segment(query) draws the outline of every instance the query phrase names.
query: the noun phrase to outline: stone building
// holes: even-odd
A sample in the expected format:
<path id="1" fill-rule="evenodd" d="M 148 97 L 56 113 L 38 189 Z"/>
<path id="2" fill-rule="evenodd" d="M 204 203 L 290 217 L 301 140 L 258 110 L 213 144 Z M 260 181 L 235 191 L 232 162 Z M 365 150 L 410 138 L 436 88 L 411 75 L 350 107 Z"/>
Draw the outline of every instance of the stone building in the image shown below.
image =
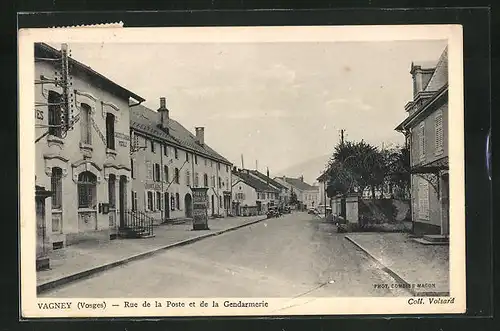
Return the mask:
<path id="1" fill-rule="evenodd" d="M 131 153 L 132 177 L 132 208 L 136 210 L 145 211 L 147 215 L 153 218 L 157 224 L 170 219 L 191 218 L 193 212 L 191 187 L 208 187 L 209 204 L 208 208 L 209 216 L 225 216 L 230 213 L 231 203 L 231 174 L 232 164 L 208 145 L 204 138 L 205 132 L 203 127 L 197 127 L 194 135 L 178 122 L 170 117 L 170 111 L 166 106 L 166 99 L 162 97 L 157 112 L 140 105 L 132 108 L 131 113 L 130 130 L 133 143 Z"/>
<path id="2" fill-rule="evenodd" d="M 293 191 L 297 196 L 297 198 L 302 208 L 315 208 L 319 204 L 320 196 L 319 187 L 311 185 L 305 182 L 303 176 L 298 178 L 294 178 L 284 176 L 280 177 L 276 177 L 273 179 L 288 188 L 289 196 Z"/>
<path id="3" fill-rule="evenodd" d="M 93 70 L 89 67 L 71 58 L 67 61 L 69 65 L 68 96 L 69 110 L 66 115 L 61 104 L 63 96 L 63 89 L 60 84 L 53 84 L 57 80 L 61 83 L 61 51 L 42 43 L 35 43 L 35 133 L 37 140 L 35 144 L 35 157 L 36 185 L 47 189 L 53 193 L 45 202 L 46 233 L 51 248 L 59 248 L 88 239 L 107 239 L 115 237 L 119 226 L 124 221 L 123 213 L 131 204 L 130 184 L 131 174 L 129 135 L 130 112 L 129 103 L 141 103 L 144 99 Z M 66 131 L 60 127 L 61 121 L 68 121 L 70 130 Z"/>
<path id="4" fill-rule="evenodd" d="M 448 236 L 449 232 L 449 186 L 448 163 L 448 63 L 447 47 L 442 53 L 437 64 L 426 64 L 412 63 L 411 72 L 413 83 L 413 100 L 409 101 L 405 108 L 408 116 L 396 129 L 404 134 L 410 150 L 411 180 L 411 197 L 413 229 L 416 234 L 424 234 Z"/>
<path id="5" fill-rule="evenodd" d="M 280 191 L 260 179 L 257 178 L 251 174 L 251 170 L 245 169 L 233 169 L 233 208 L 235 215 L 247 216 L 252 215 L 259 215 L 267 213 L 269 207 L 278 206 L 280 197 Z"/>

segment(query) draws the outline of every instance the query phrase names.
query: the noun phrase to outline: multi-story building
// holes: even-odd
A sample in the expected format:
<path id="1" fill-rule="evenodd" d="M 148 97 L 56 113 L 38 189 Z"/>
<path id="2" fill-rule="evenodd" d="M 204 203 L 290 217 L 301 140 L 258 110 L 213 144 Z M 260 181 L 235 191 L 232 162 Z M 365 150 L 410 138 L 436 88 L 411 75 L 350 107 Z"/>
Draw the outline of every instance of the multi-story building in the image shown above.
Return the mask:
<path id="1" fill-rule="evenodd" d="M 47 188 L 53 193 L 45 202 L 46 231 L 51 248 L 58 248 L 92 238 L 107 239 L 114 238 L 120 225 L 124 222 L 123 212 L 131 205 L 130 184 L 131 176 L 129 127 L 130 113 L 129 103 L 133 98 L 135 103 L 145 101 L 141 97 L 117 84 L 83 64 L 71 58 L 68 59 L 69 75 L 66 83 L 62 84 L 61 60 L 62 52 L 46 44 L 36 43 L 35 48 L 35 99 L 36 137 L 35 154 L 36 185 Z M 68 111 L 63 105 L 66 95 L 68 102 Z M 70 130 L 62 128 L 60 123 L 64 123 Z"/>
<path id="2" fill-rule="evenodd" d="M 395 130 L 404 133 L 410 151 L 412 216 L 415 234 L 434 234 L 447 236 L 449 232 L 449 201 L 448 146 L 448 63 L 447 47 L 441 55 L 436 65 L 431 65 L 412 63 L 411 72 L 413 83 L 413 100 L 407 103 L 405 109 L 408 114 L 407 118 Z"/>
<path id="3" fill-rule="evenodd" d="M 191 187 L 208 187 L 208 214 L 214 216 L 224 216 L 229 214 L 231 206 L 231 172 L 232 166 L 230 162 L 210 147 L 204 140 L 204 127 L 197 127 L 194 135 L 178 122 L 170 118 L 170 112 L 166 105 L 166 100 L 162 96 L 159 109 L 154 111 L 141 105 L 132 108 L 130 126 L 131 135 L 133 139 L 131 162 L 132 166 L 132 208 L 136 210 L 143 210 L 158 223 L 169 219 L 184 218 L 192 218 L 193 209 Z"/>
<path id="4" fill-rule="evenodd" d="M 319 204 L 324 205 L 330 205 L 330 203 L 329 198 L 328 198 L 326 189 L 327 189 L 328 174 L 325 170 L 317 179 L 319 186 L 318 191 L 319 189 Z"/>
<path id="5" fill-rule="evenodd" d="M 298 178 L 294 178 L 284 176 L 280 177 L 276 177 L 273 179 L 288 188 L 289 196 L 293 193 L 297 194 L 297 199 L 303 208 L 313 208 L 317 206 L 319 201 L 319 187 L 311 185 L 305 182 L 302 176 Z"/>
<path id="6" fill-rule="evenodd" d="M 269 176 L 269 171 L 267 171 L 267 174 L 260 173 L 259 171 L 255 170 L 249 170 L 249 174 L 259 180 L 265 183 L 275 189 L 279 191 L 279 195 L 278 204 L 280 206 L 284 206 L 288 204 L 288 188 L 285 186 L 276 181 Z"/>
<path id="7" fill-rule="evenodd" d="M 266 213 L 271 206 L 278 206 L 280 191 L 252 175 L 250 170 L 244 169 L 233 169 L 233 206 L 234 214 L 245 216 L 257 214 L 258 215 Z"/>

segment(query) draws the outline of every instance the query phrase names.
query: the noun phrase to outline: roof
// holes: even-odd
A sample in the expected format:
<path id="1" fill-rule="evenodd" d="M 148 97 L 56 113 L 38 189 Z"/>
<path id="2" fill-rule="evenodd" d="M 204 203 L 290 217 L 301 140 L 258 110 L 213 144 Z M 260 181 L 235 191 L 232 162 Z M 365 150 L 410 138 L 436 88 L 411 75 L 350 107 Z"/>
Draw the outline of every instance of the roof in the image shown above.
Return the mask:
<path id="1" fill-rule="evenodd" d="M 228 165 L 232 165 L 232 163 L 214 150 L 205 143 L 201 145 L 197 143 L 195 135 L 193 134 L 178 122 L 169 117 L 169 133 L 168 134 L 159 128 L 159 113 L 142 105 L 138 105 L 131 108 L 130 121 L 130 125 L 133 130 L 148 135 L 172 145 L 204 156 Z"/>
<path id="2" fill-rule="evenodd" d="M 321 182 L 322 181 L 326 179 L 327 179 L 328 175 L 327 171 L 325 171 L 316 179 Z"/>
<path id="3" fill-rule="evenodd" d="M 316 186 L 313 186 L 305 182 L 304 182 L 299 178 L 281 177 L 282 181 L 283 180 L 292 186 L 299 189 L 300 190 L 316 190 L 320 189 Z"/>
<path id="4" fill-rule="evenodd" d="M 96 79 L 100 83 L 104 85 L 105 87 L 113 90 L 125 96 L 130 97 L 134 99 L 139 102 L 145 101 L 145 99 L 125 88 L 112 81 L 103 75 L 97 72 L 90 67 L 70 57 L 69 57 L 68 61 L 69 65 L 74 67 L 89 75 L 89 77 Z M 35 56 L 42 57 L 46 57 L 56 59 L 61 57 L 61 51 L 54 48 L 47 44 L 43 43 L 35 43 Z"/>
<path id="5" fill-rule="evenodd" d="M 430 105 L 436 103 L 436 101 L 445 96 L 447 96 L 448 88 L 448 48 L 446 47 L 443 51 L 437 63 L 434 71 L 428 83 L 422 92 L 434 92 L 431 98 L 424 102 L 424 103 L 420 108 L 410 115 L 401 123 L 397 126 L 395 130 L 400 131 L 404 129 L 412 122 L 417 118 L 422 116 L 426 112 L 430 109 Z"/>
<path id="6" fill-rule="evenodd" d="M 271 192 L 278 193 L 280 192 L 276 189 L 258 179 L 257 179 L 248 173 L 244 172 L 247 170 L 245 170 L 241 171 L 233 172 L 233 174 L 239 178 L 245 183 L 250 186 L 254 188 L 258 191 L 265 192 Z"/>
<path id="7" fill-rule="evenodd" d="M 275 187 L 281 189 L 288 189 L 287 187 L 278 182 L 264 174 L 263 174 L 256 170 L 250 170 L 251 173 L 259 178 L 264 181 L 269 181 L 269 185 L 270 184 Z"/>

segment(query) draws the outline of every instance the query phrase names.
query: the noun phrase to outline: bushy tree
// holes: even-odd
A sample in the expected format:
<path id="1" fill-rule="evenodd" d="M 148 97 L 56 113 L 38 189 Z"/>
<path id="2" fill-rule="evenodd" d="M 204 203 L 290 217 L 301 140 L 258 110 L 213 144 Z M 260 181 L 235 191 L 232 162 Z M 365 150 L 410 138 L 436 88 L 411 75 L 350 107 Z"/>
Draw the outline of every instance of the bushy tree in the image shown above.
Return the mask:
<path id="1" fill-rule="evenodd" d="M 298 202 L 298 198 L 296 193 L 292 190 L 290 194 L 290 204 L 292 205 L 296 205 Z"/>

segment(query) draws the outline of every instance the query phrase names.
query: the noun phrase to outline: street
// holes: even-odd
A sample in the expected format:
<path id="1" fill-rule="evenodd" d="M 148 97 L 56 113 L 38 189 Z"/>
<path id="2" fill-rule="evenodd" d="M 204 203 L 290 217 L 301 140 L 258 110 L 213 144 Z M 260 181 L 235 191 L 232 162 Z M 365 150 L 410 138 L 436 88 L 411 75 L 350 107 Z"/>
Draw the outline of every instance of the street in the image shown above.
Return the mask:
<path id="1" fill-rule="evenodd" d="M 44 293 L 40 297 L 110 298 L 121 297 L 137 298 L 144 297 L 292 297 L 303 296 L 316 297 L 389 296 L 409 295 L 403 290 L 394 290 L 379 288 L 374 288 L 374 284 L 395 283 L 393 279 L 380 269 L 340 233 L 336 232 L 335 226 L 307 213 L 297 212 L 262 222 L 185 246 L 174 248 L 142 260 L 130 263 Z"/>

